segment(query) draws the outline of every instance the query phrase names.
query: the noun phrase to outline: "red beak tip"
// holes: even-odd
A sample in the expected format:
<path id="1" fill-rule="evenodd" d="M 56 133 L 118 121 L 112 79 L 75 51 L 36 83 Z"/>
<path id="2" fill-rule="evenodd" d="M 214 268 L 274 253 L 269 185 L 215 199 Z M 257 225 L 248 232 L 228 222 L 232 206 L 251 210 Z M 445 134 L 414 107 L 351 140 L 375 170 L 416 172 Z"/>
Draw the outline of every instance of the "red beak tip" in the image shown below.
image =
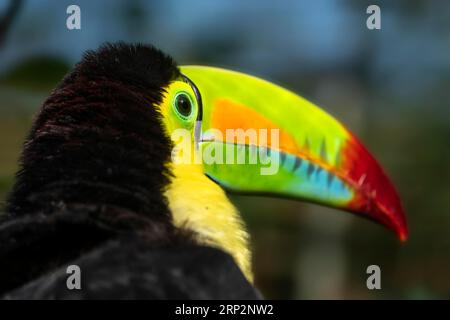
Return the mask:
<path id="1" fill-rule="evenodd" d="M 406 228 L 402 229 L 397 232 L 397 235 L 399 239 L 402 243 L 405 243 L 407 241 L 408 237 L 408 232 Z"/>
<path id="2" fill-rule="evenodd" d="M 402 233 L 398 235 L 400 241 L 403 243 L 407 241 L 408 235 L 406 233 Z"/>
<path id="3" fill-rule="evenodd" d="M 394 220 L 391 220 L 390 227 L 396 234 L 400 242 L 404 243 L 407 241 L 408 237 L 408 228 L 406 220 L 406 217 L 403 210 L 402 214 Z"/>

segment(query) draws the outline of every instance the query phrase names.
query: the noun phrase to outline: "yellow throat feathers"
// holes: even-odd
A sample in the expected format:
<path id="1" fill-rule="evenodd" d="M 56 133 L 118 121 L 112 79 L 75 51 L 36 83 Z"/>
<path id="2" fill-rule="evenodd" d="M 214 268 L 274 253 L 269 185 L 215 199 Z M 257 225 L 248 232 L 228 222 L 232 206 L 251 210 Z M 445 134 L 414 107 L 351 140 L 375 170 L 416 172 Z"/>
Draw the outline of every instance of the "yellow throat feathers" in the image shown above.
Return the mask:
<path id="1" fill-rule="evenodd" d="M 172 181 L 165 192 L 173 217 L 174 223 L 177 227 L 190 229 L 197 233 L 198 239 L 201 243 L 219 248 L 232 255 L 238 265 L 248 280 L 253 282 L 253 275 L 251 269 L 251 253 L 249 247 L 249 237 L 239 213 L 227 197 L 223 189 L 203 174 L 201 165 L 189 164 L 172 164 L 171 170 L 173 174 Z"/>

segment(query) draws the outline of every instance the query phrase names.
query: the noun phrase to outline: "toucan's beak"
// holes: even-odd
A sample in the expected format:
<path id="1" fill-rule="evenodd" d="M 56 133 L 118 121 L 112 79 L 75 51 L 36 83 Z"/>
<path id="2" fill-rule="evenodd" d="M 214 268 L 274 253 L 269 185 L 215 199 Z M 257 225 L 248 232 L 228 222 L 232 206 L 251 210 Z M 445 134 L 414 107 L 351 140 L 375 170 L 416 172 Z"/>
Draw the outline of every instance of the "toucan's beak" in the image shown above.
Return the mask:
<path id="1" fill-rule="evenodd" d="M 203 161 L 205 174 L 228 190 L 246 193 L 259 193 L 290 197 L 320 203 L 327 206 L 341 208 L 375 220 L 395 231 L 401 240 L 406 240 L 408 231 L 404 212 L 397 192 L 379 164 L 355 136 L 335 119 L 318 107 L 299 96 L 272 83 L 244 74 L 221 69 L 197 66 L 182 66 L 180 71 L 193 82 L 200 92 L 203 106 L 200 140 L 201 149 L 212 156 L 217 161 Z M 221 152 L 226 153 L 222 162 L 216 155 Z M 239 154 L 246 156 L 243 162 L 236 159 Z M 249 160 L 256 154 L 259 162 Z M 229 151 L 234 152 L 234 162 L 230 157 Z M 244 139 L 238 136 L 244 132 Z"/>

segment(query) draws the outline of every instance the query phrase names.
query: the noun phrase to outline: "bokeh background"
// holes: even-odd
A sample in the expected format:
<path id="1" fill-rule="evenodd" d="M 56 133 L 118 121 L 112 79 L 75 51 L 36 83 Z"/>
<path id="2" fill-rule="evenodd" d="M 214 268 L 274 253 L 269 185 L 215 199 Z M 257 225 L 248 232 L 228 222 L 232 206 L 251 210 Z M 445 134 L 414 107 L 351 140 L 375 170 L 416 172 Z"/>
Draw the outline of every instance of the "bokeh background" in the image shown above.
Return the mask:
<path id="1" fill-rule="evenodd" d="M 343 212 L 294 201 L 254 197 L 232 196 L 233 201 L 241 211 L 252 235 L 256 284 L 267 298 L 313 299 L 320 298 L 338 298 L 379 299 L 450 298 L 450 2 L 444 0 L 348 1 L 318 0 L 313 1 L 237 0 L 208 1 L 204 0 L 174 1 L 115 0 L 101 1 L 0 0 L 0 204 L 5 197 L 12 184 L 22 143 L 36 112 L 51 90 L 87 49 L 94 49 L 106 41 L 144 42 L 153 44 L 170 54 L 181 64 L 198 64 L 219 66 L 238 70 L 263 77 L 293 90 L 318 104 L 342 121 L 356 133 L 386 168 L 402 196 L 409 218 L 410 238 L 406 244 L 399 243 L 393 235 L 378 225 Z M 380 265 L 382 273 L 382 289 L 370 291 L 366 287 L 366 267 L 372 264 Z M 366 9 L 369 4 L 378 4 L 381 8 L 382 29 L 371 31 L 366 28 Z M 66 7 L 74 3 L 81 7 L 82 30 L 66 29 Z"/>

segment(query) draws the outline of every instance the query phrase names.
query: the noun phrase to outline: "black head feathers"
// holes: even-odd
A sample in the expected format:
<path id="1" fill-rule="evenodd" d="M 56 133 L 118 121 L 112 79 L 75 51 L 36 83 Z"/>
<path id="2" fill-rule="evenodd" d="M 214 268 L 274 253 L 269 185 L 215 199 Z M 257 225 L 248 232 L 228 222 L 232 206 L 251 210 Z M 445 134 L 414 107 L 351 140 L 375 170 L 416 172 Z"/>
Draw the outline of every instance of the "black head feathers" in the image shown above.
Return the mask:
<path id="1" fill-rule="evenodd" d="M 75 77 L 80 76 L 87 76 L 92 79 L 107 79 L 120 82 L 127 85 L 148 90 L 153 89 L 159 90 L 164 87 L 172 80 L 180 76 L 178 68 L 172 58 L 161 51 L 152 46 L 140 44 L 131 45 L 120 42 L 116 44 L 105 44 L 96 51 L 87 51 L 84 55 L 82 61 L 76 65 L 75 69 L 66 77 L 61 86 L 65 85 Z"/>
<path id="2" fill-rule="evenodd" d="M 169 172 L 166 166 L 170 156 L 171 146 L 161 127 L 160 116 L 155 107 L 161 102 L 164 88 L 180 74 L 173 59 L 149 45 L 106 44 L 96 51 L 88 51 L 83 58 L 52 93 L 41 108 L 25 144 L 21 159 L 21 168 L 17 175 L 16 183 L 7 203 L 7 210 L 10 215 L 23 215 L 37 213 L 50 214 L 71 207 L 84 207 L 97 212 L 120 212 L 116 215 L 147 219 L 150 214 L 153 221 L 170 219 L 166 203 L 161 192 L 168 181 Z M 119 219 L 120 223 L 131 220 Z"/>

